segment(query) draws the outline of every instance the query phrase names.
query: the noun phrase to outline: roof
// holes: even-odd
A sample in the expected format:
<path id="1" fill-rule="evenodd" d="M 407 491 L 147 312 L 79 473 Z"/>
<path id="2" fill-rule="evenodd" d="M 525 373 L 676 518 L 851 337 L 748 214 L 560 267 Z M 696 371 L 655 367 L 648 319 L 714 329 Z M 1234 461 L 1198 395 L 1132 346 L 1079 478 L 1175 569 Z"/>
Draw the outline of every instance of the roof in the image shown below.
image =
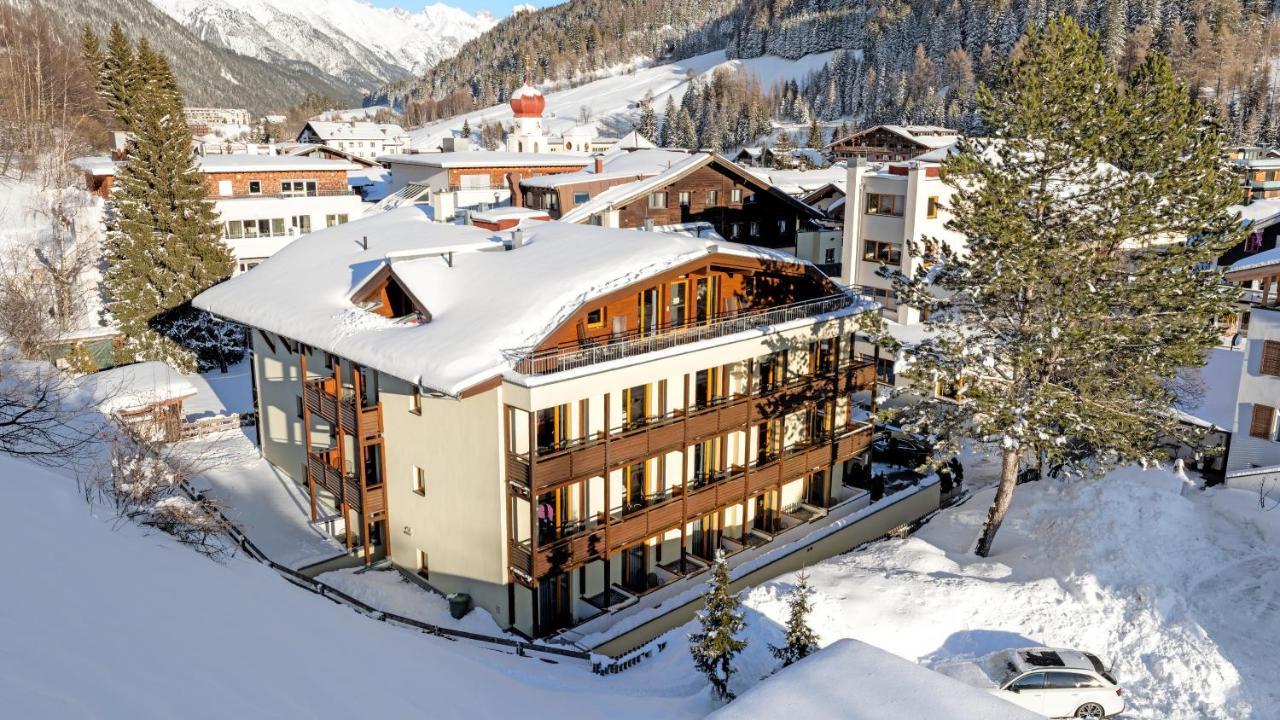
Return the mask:
<path id="1" fill-rule="evenodd" d="M 619 138 L 615 146 L 614 150 L 654 148 L 658 147 L 653 142 L 635 130 L 632 131 Z"/>
<path id="2" fill-rule="evenodd" d="M 114 368 L 83 376 L 78 381 L 78 386 L 87 393 L 102 413 L 127 413 L 140 411 L 155 405 L 192 396 L 197 392 L 196 388 L 177 371 L 164 363 L 155 360 Z"/>
<path id="3" fill-rule="evenodd" d="M 847 166 L 837 164 L 825 168 L 805 170 L 791 169 L 747 168 L 747 172 L 778 187 L 779 190 L 791 195 L 804 194 L 822 187 L 830 183 L 847 183 Z"/>
<path id="4" fill-rule="evenodd" d="M 515 167 L 584 167 L 590 163 L 589 157 L 556 153 L 538 153 L 468 151 L 456 152 L 401 154 L 382 155 L 378 157 L 379 162 L 447 168 Z"/>
<path id="5" fill-rule="evenodd" d="M 1237 212 L 1248 227 L 1259 229 L 1267 227 L 1275 223 L 1280 217 L 1280 198 L 1269 198 L 1256 200 L 1247 205 L 1242 206 L 1238 205 L 1233 206 L 1228 210 Z"/>
<path id="6" fill-rule="evenodd" d="M 1231 265 L 1226 271 L 1226 277 L 1230 280 L 1245 279 L 1231 276 L 1246 271 L 1256 271 L 1280 265 L 1280 246 L 1244 258 Z"/>
<path id="7" fill-rule="evenodd" d="M 310 127 L 317 136 L 327 140 L 379 140 L 396 139 L 407 135 L 400 125 L 388 123 L 378 123 L 363 121 L 348 122 L 318 121 L 308 121 L 306 127 Z"/>
<path id="8" fill-rule="evenodd" d="M 955 143 L 960 137 L 960 132 L 939 126 L 883 124 L 860 130 L 841 138 L 834 140 L 825 147 L 831 148 L 852 138 L 881 129 L 886 130 L 925 147 L 933 149 L 942 148 Z"/>
<path id="9" fill-rule="evenodd" d="M 611 208 L 627 204 L 700 168 L 713 163 L 720 165 L 739 177 L 757 184 L 764 190 L 807 216 L 818 217 L 822 214 L 797 200 L 765 180 L 717 154 L 700 152 L 687 155 L 664 171 L 631 183 L 613 186 L 598 194 L 587 202 L 573 208 L 561 216 L 561 220 L 567 222 L 583 222 L 594 216 Z"/>
<path id="10" fill-rule="evenodd" d="M 470 217 L 474 220 L 490 222 L 496 222 L 501 220 L 520 219 L 547 218 L 547 211 L 524 207 L 502 206 L 488 210 L 471 213 Z"/>
<path id="11" fill-rule="evenodd" d="M 634 180 L 640 177 L 636 172 L 612 172 L 596 173 L 589 171 L 565 173 L 550 175 L 542 175 L 521 179 L 520 186 L 551 189 L 567 185 L 614 180 Z"/>
<path id="12" fill-rule="evenodd" d="M 282 154 L 293 156 L 309 156 L 318 152 L 332 153 L 363 167 L 374 167 L 378 165 L 376 162 L 341 149 L 327 145 L 315 143 L 301 143 L 292 142 L 288 143 L 281 143 L 278 147 Z"/>
<path id="13" fill-rule="evenodd" d="M 205 173 L 251 172 L 318 171 L 338 171 L 345 172 L 362 170 L 363 166 L 343 160 L 290 155 L 224 154 L 196 156 L 197 168 Z M 124 161 L 113 161 L 109 156 L 92 156 L 73 159 L 72 164 L 95 176 L 114 176 Z"/>
<path id="14" fill-rule="evenodd" d="M 1198 368 L 1189 368 L 1180 373 L 1180 377 L 1197 395 L 1174 407 L 1181 420 L 1203 427 L 1232 431 L 1235 420 L 1239 384 L 1247 353 L 1227 348 L 1214 348 L 1208 351 L 1205 366 Z"/>
<path id="15" fill-rule="evenodd" d="M 910 718 L 922 720 L 953 720 L 957 718 L 992 720 L 1029 720 L 1042 717 L 987 692 L 860 641 L 846 638 L 840 640 L 763 680 L 729 704 L 708 716 L 708 720 L 735 720 L 739 718 L 793 717 L 808 720 L 882 720 L 886 718 Z"/>
<path id="16" fill-rule="evenodd" d="M 496 233 L 473 226 L 432 223 L 424 209 L 409 205 L 302 236 L 250 271 L 215 286 L 197 297 L 194 305 L 227 318 L 320 348 L 384 373 L 453 395 L 496 376 L 519 377 L 504 350 L 536 345 L 588 300 L 712 252 L 707 240 L 665 234 L 554 222 L 528 223 L 522 248 L 501 250 L 509 233 Z M 421 324 L 398 323 L 357 307 L 349 299 L 355 288 L 388 265 L 405 289 L 429 311 L 432 320 Z M 796 264 L 803 262 L 782 252 L 716 241 L 713 253 Z M 451 265 L 439 255 L 452 251 Z"/>

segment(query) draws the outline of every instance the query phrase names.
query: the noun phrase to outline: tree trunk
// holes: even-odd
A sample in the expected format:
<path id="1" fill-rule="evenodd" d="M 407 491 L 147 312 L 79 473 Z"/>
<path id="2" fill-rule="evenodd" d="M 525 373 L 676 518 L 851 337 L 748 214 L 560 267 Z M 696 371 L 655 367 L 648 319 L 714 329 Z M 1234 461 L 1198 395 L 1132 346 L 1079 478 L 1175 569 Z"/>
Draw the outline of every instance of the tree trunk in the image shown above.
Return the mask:
<path id="1" fill-rule="evenodd" d="M 979 538 L 975 552 L 979 557 L 988 557 L 996 534 L 1011 504 L 1012 496 L 1016 486 L 1019 467 L 1019 454 L 1016 449 L 1008 448 L 1003 451 L 1001 480 L 986 522 Z"/>

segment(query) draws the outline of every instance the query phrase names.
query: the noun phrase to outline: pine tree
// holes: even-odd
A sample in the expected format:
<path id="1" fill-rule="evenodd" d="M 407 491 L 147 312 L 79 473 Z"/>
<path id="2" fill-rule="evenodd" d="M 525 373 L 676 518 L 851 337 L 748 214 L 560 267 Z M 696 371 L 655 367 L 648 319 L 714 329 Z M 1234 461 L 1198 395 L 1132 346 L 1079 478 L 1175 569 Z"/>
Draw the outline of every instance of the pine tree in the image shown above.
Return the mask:
<path id="1" fill-rule="evenodd" d="M 773 158 L 772 164 L 775 169 L 783 169 L 792 167 L 795 163 L 794 154 L 795 146 L 793 141 L 789 132 L 783 130 L 779 135 L 778 139 L 773 148 L 772 158 Z"/>
<path id="2" fill-rule="evenodd" d="M 675 127 L 668 133 L 669 147 L 688 149 L 695 149 L 698 143 L 696 132 L 692 117 L 687 109 L 681 108 L 676 118 Z"/>
<path id="3" fill-rule="evenodd" d="M 142 41 L 127 69 L 132 78 L 108 78 L 111 85 L 135 87 L 136 93 L 128 104 L 117 104 L 119 122 L 130 123 L 134 138 L 127 159 L 119 171 L 112 199 L 112 218 L 103 254 L 108 267 L 103 282 L 108 309 L 126 339 L 125 350 L 135 359 L 160 359 L 188 372 L 234 362 L 243 353 L 243 335 L 237 326 L 228 326 L 189 305 L 195 295 L 232 274 L 235 260 L 222 239 L 221 227 L 212 204 L 207 201 L 208 186 L 194 164 L 190 146 L 191 135 L 183 115 L 181 95 L 167 61 Z"/>
<path id="4" fill-rule="evenodd" d="M 697 616 L 701 628 L 699 632 L 690 634 L 690 650 L 696 668 L 711 681 L 714 694 L 721 700 L 728 701 L 735 697 L 729 686 L 730 679 L 736 671 L 732 660 L 746 647 L 747 642 L 737 636 L 745 629 L 745 618 L 740 608 L 741 602 L 737 596 L 729 592 L 730 579 L 723 551 L 718 551 L 714 562 L 708 591 L 704 598 L 704 606 Z"/>
<path id="5" fill-rule="evenodd" d="M 822 149 L 825 144 L 823 138 L 823 134 L 816 117 L 811 120 L 808 131 L 806 146 L 813 149 Z"/>
<path id="6" fill-rule="evenodd" d="M 640 115 L 634 129 L 637 133 L 652 142 L 656 142 L 658 138 L 658 133 L 657 129 L 658 123 L 656 112 L 653 109 L 651 100 L 648 96 L 639 102 Z"/>
<path id="7" fill-rule="evenodd" d="M 798 582 L 788 599 L 788 619 L 786 625 L 785 645 L 781 646 L 770 646 L 770 650 L 774 657 L 783 661 L 783 668 L 819 650 L 817 634 L 809 627 L 808 617 L 813 608 L 810 599 L 812 590 L 808 583 L 808 575 L 802 571 L 797 576 Z"/>
<path id="8" fill-rule="evenodd" d="M 98 93 L 115 118 L 121 129 L 133 132 L 137 114 L 138 98 L 142 76 L 134 69 L 135 57 L 133 47 L 119 23 L 113 22 L 108 35 L 106 51 L 99 65 L 100 71 L 97 86 Z"/>
<path id="9" fill-rule="evenodd" d="M 464 118 L 463 124 L 461 128 L 461 137 L 465 139 L 470 140 L 472 134 L 472 130 L 468 120 Z"/>
<path id="10" fill-rule="evenodd" d="M 677 119 L 677 112 L 673 97 L 674 96 L 668 95 L 663 114 L 663 121 L 660 136 L 657 140 L 658 144 L 663 147 L 674 147 L 673 138 L 675 126 Z"/>
<path id="11" fill-rule="evenodd" d="M 899 278 L 898 299 L 929 312 L 931 337 L 915 347 L 910 379 L 932 386 L 936 381 L 961 384 L 964 402 L 924 401 L 912 426 L 939 434 L 944 456 L 964 438 L 997 444 L 1003 462 L 1000 482 L 975 552 L 986 557 L 1011 502 L 1021 465 L 1056 468 L 1072 474 L 1098 474 L 1113 466 L 1163 457 L 1161 437 L 1189 438 L 1168 411 L 1182 391 L 1167 381 L 1181 368 L 1203 366 L 1205 350 L 1218 343 L 1217 319 L 1229 315 L 1234 300 L 1215 274 L 1202 269 L 1241 239 L 1237 221 L 1228 210 L 1239 190 L 1220 161 L 1225 141 L 1174 75 L 1168 59 L 1153 53 L 1126 84 L 1107 61 L 1098 37 L 1068 18 L 1056 18 L 1042 31 L 1031 31 L 993 89 L 981 88 L 976 98 L 983 123 L 1001 140 L 978 139 L 961 142 L 958 154 L 949 159 L 946 180 L 953 188 L 948 228 L 967 238 L 963 256 L 941 244 L 915 278 Z"/>

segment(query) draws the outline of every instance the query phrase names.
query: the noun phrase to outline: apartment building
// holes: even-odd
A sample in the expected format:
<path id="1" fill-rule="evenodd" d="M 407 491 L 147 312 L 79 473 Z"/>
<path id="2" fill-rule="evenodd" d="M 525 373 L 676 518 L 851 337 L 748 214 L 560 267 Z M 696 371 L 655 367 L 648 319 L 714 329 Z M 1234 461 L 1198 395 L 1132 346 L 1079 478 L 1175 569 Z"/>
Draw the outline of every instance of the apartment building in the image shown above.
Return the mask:
<path id="1" fill-rule="evenodd" d="M 1255 146 L 1241 146 L 1233 149 L 1227 154 L 1232 166 L 1241 177 L 1246 194 L 1247 202 L 1265 199 L 1280 198 L 1280 150 Z"/>
<path id="2" fill-rule="evenodd" d="M 1277 433 L 1277 410 L 1280 406 L 1280 278 L 1280 249 L 1273 248 L 1236 262 L 1225 273 L 1225 279 L 1233 282 L 1257 285 L 1246 317 L 1248 336 L 1242 345 L 1239 387 L 1232 395 L 1235 401 L 1230 415 L 1234 419 L 1226 465 L 1226 481 L 1228 485 L 1253 488 L 1263 484 L 1280 485 L 1280 437 Z"/>
<path id="3" fill-rule="evenodd" d="M 941 165 L 935 162 L 911 161 L 872 165 L 856 157 L 848 166 L 843 231 L 842 281 L 864 289 L 881 303 L 883 316 L 904 325 L 915 325 L 923 320 L 919 310 L 898 303 L 894 295 L 891 281 L 879 274 L 882 267 L 897 269 L 910 277 L 920 268 L 924 260 L 912 245 L 922 248 L 929 242 L 940 241 L 957 250 L 963 250 L 964 236 L 946 229 L 947 203 L 953 191 L 941 178 Z"/>
<path id="4" fill-rule="evenodd" d="M 312 518 L 331 521 L 367 561 L 382 556 L 440 592 L 466 592 L 501 625 L 534 637 L 659 606 L 663 588 L 694 587 L 718 550 L 733 554 L 784 546 L 815 523 L 849 516 L 849 528 L 866 527 L 858 515 L 827 516 L 863 507 L 872 429 L 858 403 L 869 398 L 875 366 L 856 359 L 851 345 L 858 315 L 875 305 L 841 288 L 809 265 L 772 250 L 674 235 L 525 219 L 511 232 L 436 223 L 415 207 L 401 207 L 300 239 L 251 272 L 214 287 L 195 299 L 197 306 L 251 327 L 253 375 L 262 455 L 310 493 Z M 891 523 L 910 522 L 930 509 L 912 505 L 912 513 Z"/>
<path id="5" fill-rule="evenodd" d="M 371 160 L 383 155 L 405 152 L 410 149 L 410 139 L 401 126 L 389 123 L 377 123 L 369 121 L 322 121 L 312 120 L 305 125 L 296 139 L 298 143 L 326 145 Z"/>
<path id="6" fill-rule="evenodd" d="M 209 199 L 213 202 L 223 227 L 224 237 L 236 258 L 239 273 L 250 269 L 295 239 L 312 231 L 344 223 L 360 215 L 364 209 L 362 197 L 349 186 L 349 172 L 362 170 L 362 166 L 346 161 L 309 156 L 227 154 L 196 156 L 197 166 L 209 184 Z M 87 189 L 104 198 L 109 198 L 120 162 L 107 157 L 89 157 L 74 161 L 85 173 Z"/>

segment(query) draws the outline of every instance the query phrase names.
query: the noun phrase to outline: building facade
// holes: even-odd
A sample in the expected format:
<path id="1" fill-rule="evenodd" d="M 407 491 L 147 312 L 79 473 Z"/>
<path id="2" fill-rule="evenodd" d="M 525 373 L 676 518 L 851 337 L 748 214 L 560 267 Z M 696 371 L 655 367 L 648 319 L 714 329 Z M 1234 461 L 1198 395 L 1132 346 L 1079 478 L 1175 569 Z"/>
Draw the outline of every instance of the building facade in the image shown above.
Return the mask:
<path id="1" fill-rule="evenodd" d="M 763 546 L 847 501 L 866 483 L 872 430 L 863 411 L 876 371 L 852 349 L 858 314 L 874 307 L 806 265 L 766 250 L 676 236 L 543 221 L 507 235 L 472 226 L 436 225 L 414 209 L 402 207 L 295 243 L 261 269 L 208 290 L 196 305 L 253 327 L 253 368 L 263 456 L 310 492 L 312 518 L 338 518 L 348 544 L 369 560 L 382 556 L 441 592 L 466 592 L 501 625 L 529 636 L 544 636 L 592 620 L 703 570 L 718 551 L 734 553 Z"/>
<path id="2" fill-rule="evenodd" d="M 964 237 L 944 227 L 949 217 L 946 208 L 953 191 L 941 178 L 941 165 L 919 161 L 873 165 L 856 158 L 849 164 L 843 226 L 842 281 L 865 289 L 881 303 L 885 317 L 908 326 L 919 323 L 923 319 L 918 309 L 899 304 L 894 296 L 892 282 L 881 274 L 882 266 L 911 276 L 928 260 L 920 254 L 933 241 L 945 243 L 954 250 L 964 251 Z"/>
<path id="3" fill-rule="evenodd" d="M 401 126 L 395 124 L 364 121 L 350 121 L 346 122 L 313 120 L 308 122 L 299 133 L 297 141 L 301 143 L 325 145 L 371 160 L 383 155 L 406 152 L 410 149 L 410 139 Z"/>
<path id="4" fill-rule="evenodd" d="M 834 140 L 826 149 L 835 160 L 852 160 L 858 157 L 870 162 L 900 162 L 912 159 L 924 153 L 947 147 L 960 139 L 956 131 L 936 126 L 894 125 L 879 125 L 858 131 L 848 136 Z"/>

